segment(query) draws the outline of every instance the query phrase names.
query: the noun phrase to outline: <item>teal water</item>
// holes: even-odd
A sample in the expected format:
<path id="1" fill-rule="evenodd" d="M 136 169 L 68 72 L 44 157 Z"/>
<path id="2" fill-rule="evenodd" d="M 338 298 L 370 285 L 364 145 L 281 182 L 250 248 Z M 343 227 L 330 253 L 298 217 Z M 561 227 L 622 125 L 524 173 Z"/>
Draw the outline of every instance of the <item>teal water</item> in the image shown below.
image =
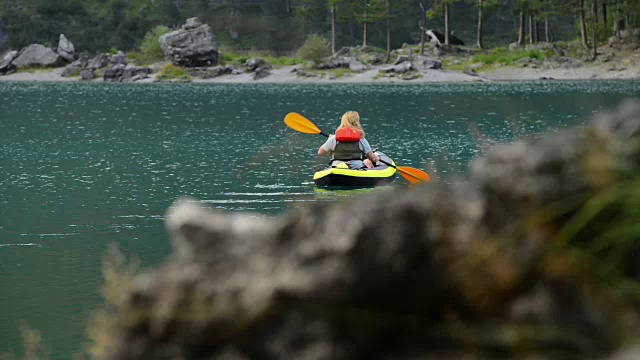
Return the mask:
<path id="1" fill-rule="evenodd" d="M 354 193 L 318 191 L 313 188 L 312 174 L 325 163 L 314 155 L 324 138 L 296 133 L 283 124 L 283 116 L 290 111 L 302 112 L 327 133 L 334 130 L 344 110 L 359 110 L 370 143 L 392 157 L 398 164 L 426 169 L 434 178 L 445 182 L 447 176 L 463 174 L 470 160 L 493 144 L 524 136 L 537 136 L 583 122 L 586 116 L 619 103 L 623 98 L 640 96 L 640 82 L 567 82 L 412 85 L 166 85 L 76 84 L 25 84 L 0 82 L 0 313 L 0 352 L 21 350 L 18 321 L 25 320 L 29 326 L 40 331 L 53 359 L 69 359 L 72 353 L 82 351 L 85 341 L 83 335 L 89 313 L 99 302 L 100 263 L 109 243 L 117 242 L 126 255 L 136 254 L 145 266 L 156 264 L 170 254 L 170 245 L 162 224 L 166 208 L 180 196 L 193 196 L 209 207 L 231 211 L 255 212 L 259 216 L 272 216 L 311 202 L 331 202 Z M 396 186 L 403 186 L 403 179 L 397 178 Z"/>

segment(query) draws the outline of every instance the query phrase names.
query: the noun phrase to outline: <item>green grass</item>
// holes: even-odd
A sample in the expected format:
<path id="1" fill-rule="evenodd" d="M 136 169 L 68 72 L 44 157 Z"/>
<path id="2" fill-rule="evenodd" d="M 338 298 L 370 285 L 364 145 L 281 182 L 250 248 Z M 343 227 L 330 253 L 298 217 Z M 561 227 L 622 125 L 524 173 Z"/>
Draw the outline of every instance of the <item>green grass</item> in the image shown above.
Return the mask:
<path id="1" fill-rule="evenodd" d="M 334 77 L 339 78 L 349 76 L 360 73 L 360 72 L 349 70 L 351 69 L 343 68 L 339 68 L 331 70 L 331 73 Z"/>
<path id="2" fill-rule="evenodd" d="M 542 61 L 550 54 L 539 50 L 527 50 L 512 52 L 505 48 L 495 48 L 484 54 L 477 54 L 473 56 L 472 61 L 474 63 L 483 63 L 487 65 L 497 64 L 510 65 L 524 58 L 536 59 Z"/>
<path id="3" fill-rule="evenodd" d="M 287 66 L 294 65 L 303 64 L 306 62 L 302 59 L 297 57 L 278 57 L 266 56 L 268 57 L 264 57 L 264 59 L 274 66 Z"/>
<path id="4" fill-rule="evenodd" d="M 54 70 L 54 68 L 36 67 L 19 67 L 16 72 L 19 73 L 28 73 L 45 72 L 49 72 L 53 70 Z"/>
<path id="5" fill-rule="evenodd" d="M 232 65 L 241 66 L 249 59 L 254 58 L 262 58 L 274 66 L 286 66 L 304 64 L 305 60 L 295 56 L 275 56 L 268 52 L 253 51 L 247 52 L 238 52 L 227 49 L 222 49 L 222 56 L 219 63 Z"/>
<path id="6" fill-rule="evenodd" d="M 172 64 L 168 64 L 161 68 L 156 78 L 163 81 L 172 80 L 177 80 L 190 81 L 191 79 L 190 75 L 186 71 L 180 67 L 176 66 Z"/>

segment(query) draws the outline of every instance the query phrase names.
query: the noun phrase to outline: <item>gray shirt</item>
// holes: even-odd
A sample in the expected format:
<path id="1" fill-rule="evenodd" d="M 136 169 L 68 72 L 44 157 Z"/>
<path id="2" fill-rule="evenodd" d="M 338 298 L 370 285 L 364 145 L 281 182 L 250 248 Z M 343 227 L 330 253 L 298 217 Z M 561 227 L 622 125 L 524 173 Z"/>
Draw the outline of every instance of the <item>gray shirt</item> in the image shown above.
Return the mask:
<path id="1" fill-rule="evenodd" d="M 332 153 L 335 149 L 337 142 L 335 136 L 336 135 L 330 135 L 326 142 L 322 145 L 322 148 L 328 153 Z M 367 140 L 365 138 L 361 138 L 359 141 L 359 147 L 363 152 L 365 155 L 372 151 L 371 147 Z"/>

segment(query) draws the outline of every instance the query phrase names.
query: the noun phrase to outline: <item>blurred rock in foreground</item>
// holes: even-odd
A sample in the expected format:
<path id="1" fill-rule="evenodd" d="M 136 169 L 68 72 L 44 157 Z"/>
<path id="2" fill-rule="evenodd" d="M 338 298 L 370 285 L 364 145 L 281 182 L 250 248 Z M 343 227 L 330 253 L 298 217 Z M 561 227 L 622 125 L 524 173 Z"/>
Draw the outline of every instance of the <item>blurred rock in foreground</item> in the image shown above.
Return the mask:
<path id="1" fill-rule="evenodd" d="M 105 332 L 105 359 L 336 359 L 583 358 L 627 356 L 625 346 L 638 335 L 638 277 L 640 273 L 638 217 L 640 213 L 640 103 L 627 102 L 611 113 L 598 116 L 587 125 L 538 140 L 523 141 L 500 147 L 473 162 L 468 181 L 391 190 L 332 204 L 316 204 L 290 212 L 274 220 L 206 210 L 195 201 L 179 200 L 168 212 L 167 225 L 176 255 L 159 268 L 135 277 L 122 305 L 110 310 L 113 322 Z"/>

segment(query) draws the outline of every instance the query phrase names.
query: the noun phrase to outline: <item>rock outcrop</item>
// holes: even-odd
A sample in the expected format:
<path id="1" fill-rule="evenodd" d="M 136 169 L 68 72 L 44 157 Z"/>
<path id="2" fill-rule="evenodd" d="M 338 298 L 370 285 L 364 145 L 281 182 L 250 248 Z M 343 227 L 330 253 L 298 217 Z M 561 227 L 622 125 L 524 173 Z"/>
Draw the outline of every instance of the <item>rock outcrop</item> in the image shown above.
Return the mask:
<path id="1" fill-rule="evenodd" d="M 13 50 L 15 51 L 9 51 L 3 55 L 3 56 L 0 60 L 0 75 L 7 75 L 12 73 L 16 71 L 16 67 L 13 63 L 13 61 L 18 55 L 18 51 Z"/>
<path id="2" fill-rule="evenodd" d="M 58 55 L 68 62 L 74 62 L 76 58 L 75 48 L 72 42 L 67 39 L 64 34 L 60 34 L 59 41 L 57 51 Z"/>
<path id="3" fill-rule="evenodd" d="M 95 69 L 99 69 L 104 67 L 108 65 L 110 61 L 111 57 L 109 54 L 103 53 L 104 54 L 99 54 L 92 58 L 87 65 L 87 68 Z"/>
<path id="4" fill-rule="evenodd" d="M 187 70 L 192 77 L 196 78 L 205 79 L 209 79 L 214 78 L 219 76 L 233 74 L 235 70 L 234 67 L 229 65 L 230 66 L 218 66 L 210 68 L 188 68 Z"/>
<path id="5" fill-rule="evenodd" d="M 324 62 L 320 63 L 315 66 L 318 69 L 353 68 L 358 69 L 355 71 L 361 71 L 365 69 L 370 65 L 376 65 L 382 63 L 385 58 L 384 52 L 381 51 L 372 47 L 357 46 L 359 47 L 344 47 L 339 50 Z"/>
<path id="6" fill-rule="evenodd" d="M 83 70 L 87 67 L 88 61 L 87 57 L 82 56 L 68 65 L 64 68 L 60 76 L 67 77 L 75 75 L 73 74 L 77 75 Z"/>
<path id="7" fill-rule="evenodd" d="M 255 72 L 260 68 L 266 69 L 270 69 L 272 67 L 270 63 L 267 61 L 261 58 L 250 58 L 245 61 L 244 67 L 245 66 L 247 72 Z"/>
<path id="8" fill-rule="evenodd" d="M 180 200 L 169 211 L 166 223 L 176 254 L 161 267 L 134 278 L 124 302 L 108 313 L 113 321 L 106 335 L 105 359 L 366 359 L 489 358 L 600 358 L 637 335 L 640 313 L 633 293 L 640 276 L 640 236 L 637 231 L 622 233 L 612 226 L 637 225 L 637 207 L 627 197 L 637 192 L 640 152 L 640 103 L 627 103 L 614 113 L 599 116 L 589 125 L 537 140 L 521 141 L 496 149 L 472 163 L 467 180 L 384 191 L 331 204 L 317 204 L 294 210 L 276 219 L 209 211 L 193 200 Z"/>
<path id="9" fill-rule="evenodd" d="M 175 65 L 187 67 L 207 67 L 217 64 L 218 60 L 218 48 L 217 43 L 209 25 L 200 23 L 197 18 L 190 18 L 182 27 L 182 29 L 168 33 L 160 37 L 159 41 L 166 59 L 171 61 Z"/>
<path id="10" fill-rule="evenodd" d="M 116 64 L 105 71 L 102 79 L 106 82 L 132 82 L 140 80 L 147 78 L 151 71 L 148 67 L 139 67 L 133 64 Z"/>
<path id="11" fill-rule="evenodd" d="M 54 67 L 62 65 L 63 61 L 62 57 L 53 50 L 52 49 L 39 44 L 32 44 L 21 50 L 17 58 L 13 60 L 13 64 L 18 68 L 35 67 Z"/>
<path id="12" fill-rule="evenodd" d="M 79 75 L 82 80 L 88 81 L 92 80 L 96 78 L 96 75 L 94 69 L 90 68 L 85 68 L 87 69 L 81 70 Z"/>
<path id="13" fill-rule="evenodd" d="M 109 57 L 109 64 L 113 66 L 118 65 L 127 65 L 128 61 L 127 57 L 125 53 L 119 50 L 118 50 L 116 54 L 112 56 Z"/>

